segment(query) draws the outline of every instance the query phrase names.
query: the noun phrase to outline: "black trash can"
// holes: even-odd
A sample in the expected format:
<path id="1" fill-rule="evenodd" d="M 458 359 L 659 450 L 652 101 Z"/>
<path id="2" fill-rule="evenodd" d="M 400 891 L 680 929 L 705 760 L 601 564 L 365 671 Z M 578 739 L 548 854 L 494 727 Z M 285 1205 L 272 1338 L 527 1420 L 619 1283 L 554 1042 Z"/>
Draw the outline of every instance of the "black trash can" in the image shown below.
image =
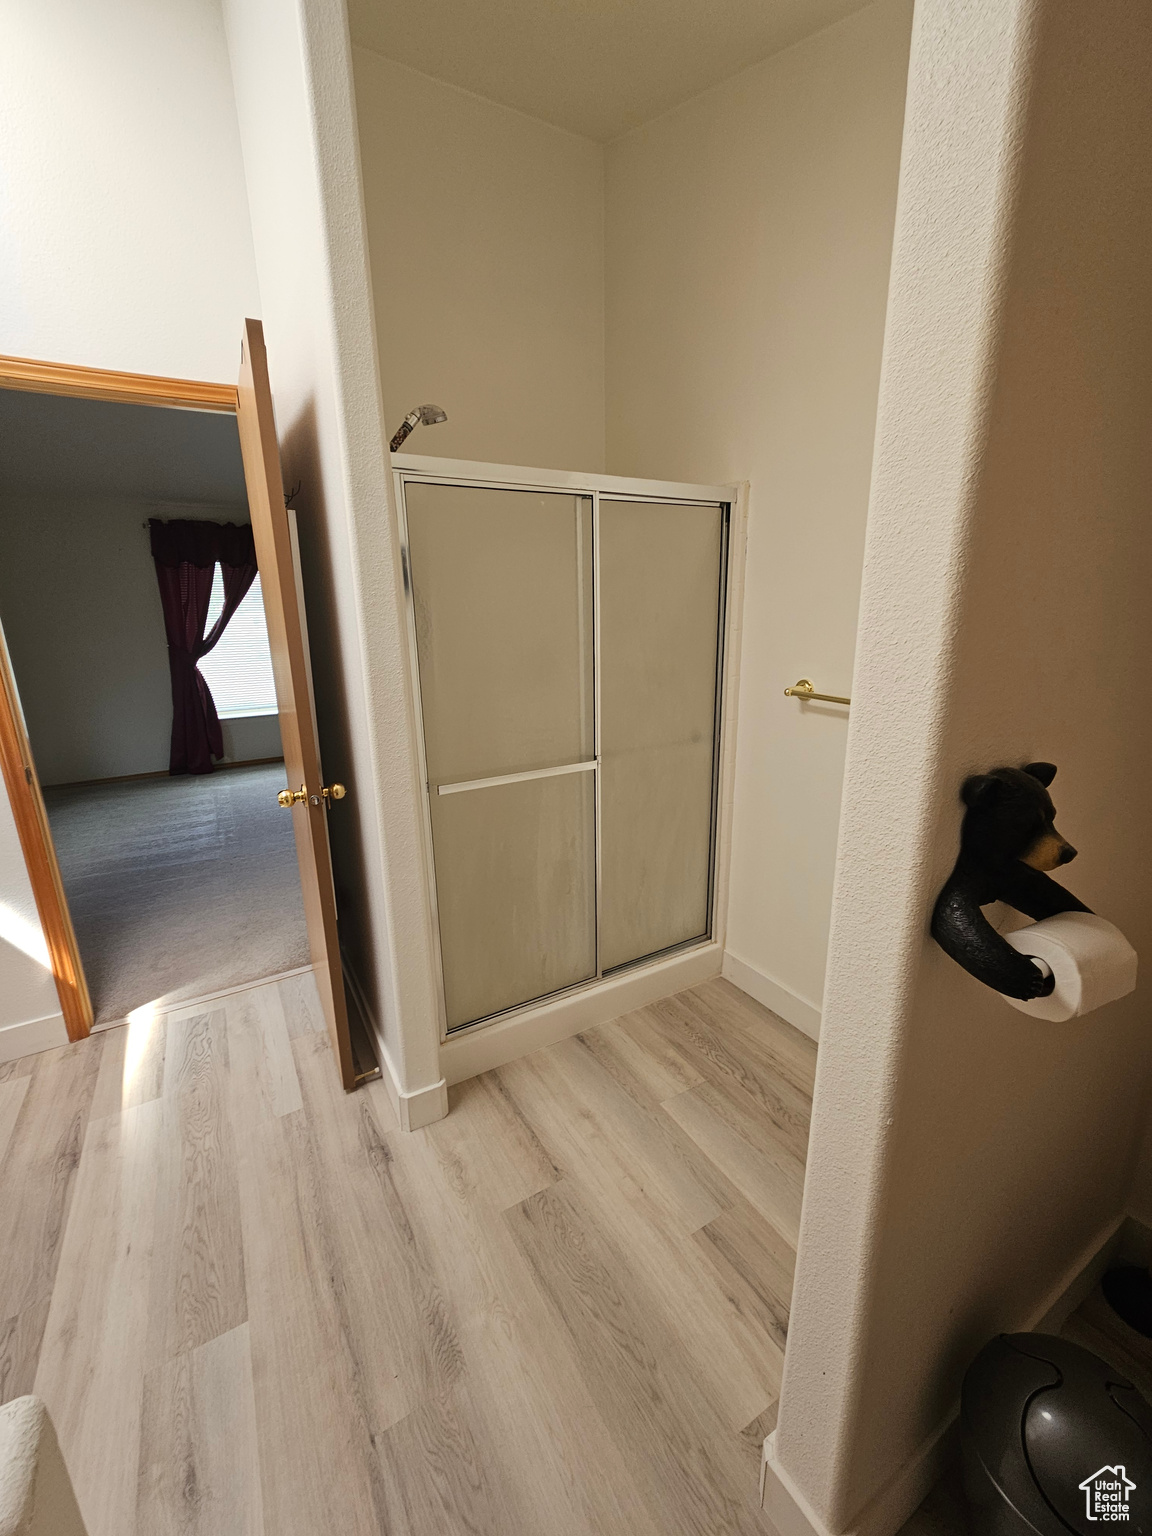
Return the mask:
<path id="1" fill-rule="evenodd" d="M 1130 1381 L 1093 1353 L 1058 1337 L 1033 1333 L 998 1336 L 983 1349 L 966 1374 L 962 1390 L 961 1429 L 965 1489 L 974 1536 L 1068 1536 L 1069 1531 L 1086 1536 L 1101 1536 L 1106 1527 L 1116 1527 L 1131 1536 L 1152 1536 L 1152 1409 Z"/>

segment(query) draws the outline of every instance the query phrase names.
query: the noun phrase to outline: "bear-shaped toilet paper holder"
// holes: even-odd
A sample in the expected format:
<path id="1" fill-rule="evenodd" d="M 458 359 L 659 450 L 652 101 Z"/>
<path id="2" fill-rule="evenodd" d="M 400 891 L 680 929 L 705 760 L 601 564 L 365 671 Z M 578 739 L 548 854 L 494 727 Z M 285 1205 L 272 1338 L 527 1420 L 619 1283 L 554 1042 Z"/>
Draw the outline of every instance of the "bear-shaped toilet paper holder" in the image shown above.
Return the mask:
<path id="1" fill-rule="evenodd" d="M 1073 859 L 1077 852 L 1055 829 L 1055 808 L 1047 789 L 1057 773 L 1054 765 L 1037 761 L 1021 768 L 1003 767 L 967 778 L 960 793 L 966 807 L 958 859 L 935 904 L 930 931 L 941 947 L 973 976 L 1007 997 L 1028 1000 L 1049 996 L 1055 981 L 1048 968 L 1014 947 L 990 924 L 980 908 L 999 900 L 1038 922 L 1064 912 L 1090 913 L 1088 908 L 1047 873 Z"/>

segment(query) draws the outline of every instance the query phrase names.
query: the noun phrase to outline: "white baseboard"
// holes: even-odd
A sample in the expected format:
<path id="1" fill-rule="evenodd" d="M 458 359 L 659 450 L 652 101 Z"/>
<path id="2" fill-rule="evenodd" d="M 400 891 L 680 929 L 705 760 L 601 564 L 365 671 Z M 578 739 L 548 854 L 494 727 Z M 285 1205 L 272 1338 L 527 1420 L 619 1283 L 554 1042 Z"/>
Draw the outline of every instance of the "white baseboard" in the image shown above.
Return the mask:
<path id="1" fill-rule="evenodd" d="M 346 954 L 342 954 L 342 967 L 346 988 L 346 995 L 359 1014 L 361 1021 L 375 1048 L 380 1067 L 380 1073 L 402 1131 L 414 1131 L 445 1117 L 448 1112 L 447 1083 L 443 1077 L 433 1084 L 411 1091 L 402 1089 L 392 1058 L 374 1017 L 356 973 Z"/>
<path id="2" fill-rule="evenodd" d="M 848 1536 L 893 1536 L 908 1520 L 943 1473 L 954 1453 L 958 1424 L 958 1403 L 853 1520 Z M 1091 1292 L 1107 1268 L 1119 1244 L 1126 1217 L 1113 1218 L 1089 1243 L 1017 1330 L 1055 1332 Z M 782 1536 L 846 1536 L 831 1532 L 776 1457 L 775 1430 L 764 1442 L 761 1469 L 760 1496 L 762 1506 Z"/>
<path id="3" fill-rule="evenodd" d="M 58 1012 L 38 1019 L 17 1023 L 0 1028 L 0 1062 L 5 1062 L 67 1044 L 68 1036 L 63 1014 Z"/>
<path id="4" fill-rule="evenodd" d="M 373 1032 L 374 1041 L 380 1061 L 381 1075 L 401 1129 L 405 1131 L 414 1131 L 445 1117 L 448 1112 L 447 1082 L 443 1077 L 433 1084 L 418 1090 L 406 1091 L 401 1088 L 390 1054 L 380 1038 Z"/>
<path id="5" fill-rule="evenodd" d="M 721 974 L 740 989 L 814 1040 L 820 1040 L 821 1010 L 757 968 L 726 950 L 724 954 Z"/>
<path id="6" fill-rule="evenodd" d="M 1122 1215 L 1112 1220 L 1086 1247 L 1036 1309 L 1021 1331 L 1058 1332 L 1066 1320 L 1091 1293 L 1109 1267 L 1120 1243 L 1122 1230 L 1129 1218 Z"/>
<path id="7" fill-rule="evenodd" d="M 448 1086 L 445 1078 L 441 1077 L 436 1083 L 420 1090 L 399 1093 L 398 1113 L 401 1129 L 405 1131 L 414 1131 L 444 1118 L 448 1113 Z"/>
<path id="8" fill-rule="evenodd" d="M 851 1525 L 850 1536 L 891 1536 L 900 1530 L 944 1472 L 953 1453 L 958 1424 L 956 1414 L 952 1412 L 933 1432 L 870 1502 Z M 775 1457 L 775 1430 L 764 1442 L 761 1471 L 761 1504 L 781 1536 L 838 1536 L 822 1520 Z"/>
<path id="9" fill-rule="evenodd" d="M 450 1086 L 507 1063 L 520 1057 L 720 974 L 722 953 L 718 943 L 709 943 L 612 977 L 581 991 L 447 1040 L 441 1047 L 440 1060 L 445 1080 Z"/>
<path id="10" fill-rule="evenodd" d="M 373 1031 L 372 1035 L 381 1071 L 381 1077 L 391 1102 L 398 1121 L 401 1116 L 401 1103 L 402 1091 L 390 1055 L 379 1038 Z"/>

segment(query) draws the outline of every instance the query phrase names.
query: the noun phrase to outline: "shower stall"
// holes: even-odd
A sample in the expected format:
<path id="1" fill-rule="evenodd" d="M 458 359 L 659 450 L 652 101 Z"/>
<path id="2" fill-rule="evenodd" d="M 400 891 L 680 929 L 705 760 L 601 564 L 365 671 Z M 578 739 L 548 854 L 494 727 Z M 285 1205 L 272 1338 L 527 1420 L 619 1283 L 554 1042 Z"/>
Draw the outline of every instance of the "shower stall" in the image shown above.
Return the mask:
<path id="1" fill-rule="evenodd" d="M 441 967 L 444 1035 L 484 1024 L 713 939 L 733 489 L 687 486 L 396 456 L 395 468 L 426 803 L 432 914 Z"/>

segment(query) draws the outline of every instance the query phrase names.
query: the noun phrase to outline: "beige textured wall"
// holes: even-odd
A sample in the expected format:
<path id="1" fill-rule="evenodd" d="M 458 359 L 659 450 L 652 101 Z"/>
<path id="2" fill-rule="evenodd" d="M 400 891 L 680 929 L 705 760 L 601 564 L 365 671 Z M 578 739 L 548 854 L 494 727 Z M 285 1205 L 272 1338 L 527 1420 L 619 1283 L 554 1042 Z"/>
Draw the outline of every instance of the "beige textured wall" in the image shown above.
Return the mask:
<path id="1" fill-rule="evenodd" d="M 1124 1208 L 1147 1102 L 1152 839 L 1145 784 L 1152 743 L 1152 467 L 1147 426 L 1152 410 L 1152 94 L 1152 12 L 1139 1 L 918 0 L 892 284 L 824 1020 L 793 1312 L 775 1450 L 780 1466 L 832 1530 L 892 1530 L 919 1492 L 917 1466 L 955 1406 L 963 1369 L 992 1333 L 1031 1325 Z M 1082 854 L 1063 874 L 1071 889 L 1128 933 L 1146 969 L 1137 993 L 1082 1020 L 1055 1026 L 1030 1021 L 966 975 L 927 938 L 931 904 L 956 854 L 961 779 L 976 768 L 1042 758 L 1060 767 L 1053 789 L 1062 828 Z"/>
<path id="2" fill-rule="evenodd" d="M 881 0 L 608 146 L 607 168 L 607 466 L 612 473 L 712 482 L 751 480 L 728 949 L 750 968 L 738 980 L 808 1029 L 817 1023 L 822 991 L 847 723 L 843 708 L 797 705 L 781 692 L 803 674 L 832 694 L 850 690 L 903 114 L 912 0 Z"/>
<path id="3" fill-rule="evenodd" d="M 391 434 L 411 407 L 430 401 L 446 408 L 448 423 L 418 430 L 409 443 L 410 452 L 589 471 L 602 471 L 604 457 L 603 146 L 356 48 L 354 60 L 361 156 L 387 429 Z"/>

